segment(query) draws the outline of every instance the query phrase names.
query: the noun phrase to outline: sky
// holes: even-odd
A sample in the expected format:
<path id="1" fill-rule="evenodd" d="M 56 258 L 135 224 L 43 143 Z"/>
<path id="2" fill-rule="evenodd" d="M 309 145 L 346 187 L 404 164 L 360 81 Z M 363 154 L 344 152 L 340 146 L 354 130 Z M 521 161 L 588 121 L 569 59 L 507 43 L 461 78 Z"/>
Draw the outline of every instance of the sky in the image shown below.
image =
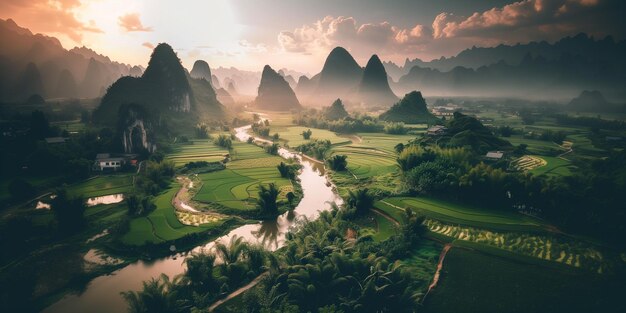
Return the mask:
<path id="1" fill-rule="evenodd" d="M 203 59 L 213 67 L 223 66 L 258 71 L 266 64 L 276 68 L 287 68 L 311 74 L 319 72 L 328 53 L 334 46 L 342 46 L 348 49 L 360 64 L 364 65 L 372 54 L 377 54 L 385 61 L 393 61 L 401 65 L 406 58 L 427 60 L 455 55 L 464 49 L 474 46 L 490 46 L 546 40 L 550 42 L 582 32 L 601 38 L 610 35 L 619 40 L 626 38 L 625 12 L 626 0 L 483 0 L 479 1 L 453 0 L 235 0 L 0 0 L 0 19 L 12 18 L 19 25 L 35 32 L 59 38 L 66 49 L 76 46 L 86 46 L 117 61 L 134 65 L 147 65 L 152 48 L 160 42 L 167 42 L 174 48 L 186 67 L 190 68 L 195 60 Z"/>

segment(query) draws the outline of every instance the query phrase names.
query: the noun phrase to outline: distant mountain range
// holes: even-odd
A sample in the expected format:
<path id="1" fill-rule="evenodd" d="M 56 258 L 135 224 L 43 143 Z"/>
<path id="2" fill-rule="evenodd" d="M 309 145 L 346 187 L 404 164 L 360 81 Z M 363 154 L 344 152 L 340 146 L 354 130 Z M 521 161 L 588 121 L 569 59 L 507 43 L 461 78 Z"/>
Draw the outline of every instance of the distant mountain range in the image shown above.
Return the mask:
<path id="1" fill-rule="evenodd" d="M 117 79 L 125 75 L 139 76 L 144 72 L 142 68 L 112 61 L 107 57 L 85 47 L 75 48 L 68 50 L 62 47 L 58 39 L 40 34 L 33 34 L 30 30 L 20 27 L 12 19 L 0 20 L 0 101 L 24 101 L 34 94 L 38 94 L 45 98 L 90 98 L 102 96 L 107 88 Z"/>
<path id="2" fill-rule="evenodd" d="M 390 62 L 384 62 L 386 70 L 398 82 L 390 84 L 396 93 L 403 93 L 418 89 L 429 95 L 452 96 L 481 96 L 570 98 L 586 89 L 597 89 L 612 98 L 626 98 L 626 91 L 623 87 L 626 83 L 626 41 L 617 42 L 610 37 L 598 40 L 583 34 L 572 37 L 566 37 L 552 44 L 545 42 L 534 42 L 510 46 L 505 45 L 489 48 L 472 48 L 463 51 L 456 56 L 424 62 L 418 59 L 406 60 L 402 67 Z"/>

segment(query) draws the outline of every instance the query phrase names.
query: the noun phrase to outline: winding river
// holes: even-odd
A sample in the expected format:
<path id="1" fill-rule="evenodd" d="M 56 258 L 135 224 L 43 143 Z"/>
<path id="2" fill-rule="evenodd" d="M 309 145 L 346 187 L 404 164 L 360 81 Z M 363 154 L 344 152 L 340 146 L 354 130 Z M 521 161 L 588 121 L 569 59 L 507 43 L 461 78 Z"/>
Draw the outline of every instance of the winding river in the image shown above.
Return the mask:
<path id="1" fill-rule="evenodd" d="M 184 260 L 189 253 L 212 249 L 215 241 L 176 255 L 151 261 L 141 260 L 130 264 L 108 275 L 101 276 L 92 280 L 81 294 L 69 294 L 43 311 L 47 313 L 69 313 L 90 312 L 95 313 L 126 312 L 126 303 L 119 292 L 131 290 L 141 290 L 143 281 L 158 277 L 163 273 L 171 277 L 183 273 L 185 269 Z M 256 224 L 244 225 L 215 240 L 227 242 L 231 236 L 243 236 L 248 242 L 263 244 L 268 250 L 276 250 L 284 244 L 286 233 L 296 220 L 302 217 L 314 219 L 318 216 L 320 210 L 328 210 L 333 202 L 339 206 L 342 201 L 325 174 L 324 165 L 280 147 L 279 154 L 284 158 L 296 158 L 303 167 L 299 175 L 303 191 L 303 198 L 293 212 L 288 212 L 271 221 L 263 221 Z M 250 125 L 235 129 L 237 139 L 245 142 L 249 137 Z M 256 137 L 256 141 L 266 141 Z"/>

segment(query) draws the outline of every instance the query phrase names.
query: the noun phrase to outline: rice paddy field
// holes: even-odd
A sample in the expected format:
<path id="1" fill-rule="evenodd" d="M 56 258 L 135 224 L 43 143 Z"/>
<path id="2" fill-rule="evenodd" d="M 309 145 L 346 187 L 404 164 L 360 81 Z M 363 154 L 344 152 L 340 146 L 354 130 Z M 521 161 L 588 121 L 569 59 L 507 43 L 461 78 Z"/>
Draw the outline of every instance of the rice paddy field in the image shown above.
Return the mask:
<path id="1" fill-rule="evenodd" d="M 397 172 L 395 146 L 400 143 L 406 144 L 410 140 L 416 138 L 412 135 L 392 135 L 380 133 L 361 133 L 354 136 L 351 143 L 346 145 L 338 145 L 333 147 L 330 154 L 348 155 L 347 164 L 348 171 L 344 172 L 332 172 L 333 180 L 339 188 L 340 194 L 345 194 L 347 188 L 354 187 L 363 187 L 376 188 L 382 190 L 392 191 L 396 189 L 399 182 Z"/>
<path id="2" fill-rule="evenodd" d="M 214 162 L 223 160 L 225 156 L 230 152 L 226 149 L 216 145 L 210 140 L 204 139 L 202 140 L 191 140 L 187 143 L 183 143 L 175 145 L 172 153 L 167 155 L 166 159 L 173 161 L 176 167 L 182 166 L 189 162 L 196 161 L 201 161 Z"/>
<path id="3" fill-rule="evenodd" d="M 279 201 L 285 202 L 287 193 L 293 190 L 293 185 L 289 180 L 281 177 L 276 167 L 280 162 L 284 161 L 281 157 L 270 155 L 264 152 L 262 148 L 255 145 L 234 141 L 232 154 L 233 160 L 228 162 L 225 170 L 209 173 L 199 174 L 198 178 L 202 181 L 202 186 L 193 199 L 197 201 L 211 205 L 217 210 L 224 209 L 239 211 L 248 211 L 255 210 L 259 187 L 261 184 L 266 185 L 274 182 L 280 190 Z"/>
<path id="4" fill-rule="evenodd" d="M 121 238 L 122 242 L 128 245 L 142 245 L 146 243 L 158 243 L 166 241 L 178 239 L 186 235 L 193 233 L 197 233 L 209 230 L 223 224 L 227 219 L 212 219 L 209 223 L 201 224 L 197 227 L 184 225 L 179 221 L 172 203 L 173 198 L 180 187 L 178 184 L 173 184 L 171 188 L 163 192 L 155 198 L 156 209 L 145 217 L 134 218 L 130 222 L 130 230 Z"/>

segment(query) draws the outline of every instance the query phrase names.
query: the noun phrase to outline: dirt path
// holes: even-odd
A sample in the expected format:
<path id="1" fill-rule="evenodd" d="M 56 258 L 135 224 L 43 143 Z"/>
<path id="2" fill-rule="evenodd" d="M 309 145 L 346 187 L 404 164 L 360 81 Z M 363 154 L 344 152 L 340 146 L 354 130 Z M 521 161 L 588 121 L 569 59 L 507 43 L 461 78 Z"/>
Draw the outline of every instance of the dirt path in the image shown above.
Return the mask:
<path id="1" fill-rule="evenodd" d="M 208 312 L 212 312 L 213 311 L 218 307 L 231 299 L 238 296 L 239 295 L 255 286 L 269 273 L 265 272 L 256 277 L 256 278 L 246 285 L 238 289 L 231 293 L 226 297 L 220 300 L 219 300 L 213 304 L 208 308 Z"/>
<path id="2" fill-rule="evenodd" d="M 176 210 L 180 211 L 193 212 L 199 212 L 199 210 L 195 210 L 193 211 L 186 207 L 182 205 L 183 201 L 182 197 L 187 198 L 189 198 L 184 196 L 188 196 L 188 192 L 189 188 L 188 187 L 191 182 L 191 181 L 188 177 L 182 176 L 177 177 L 177 178 L 181 183 L 181 187 L 172 199 L 172 204 Z"/>
<path id="3" fill-rule="evenodd" d="M 440 254 L 439 260 L 435 274 L 434 274 L 432 283 L 430 284 L 428 289 L 421 302 L 423 303 L 430 291 L 436 287 L 438 283 L 443 265 L 443 260 L 444 262 L 445 257 L 452 246 L 453 245 L 449 243 L 445 245 Z"/>
<path id="4" fill-rule="evenodd" d="M 387 213 L 377 209 L 372 208 L 372 209 L 369 210 L 379 215 L 393 223 L 396 227 L 400 227 L 400 223 L 395 219 L 391 216 L 387 214 Z"/>

